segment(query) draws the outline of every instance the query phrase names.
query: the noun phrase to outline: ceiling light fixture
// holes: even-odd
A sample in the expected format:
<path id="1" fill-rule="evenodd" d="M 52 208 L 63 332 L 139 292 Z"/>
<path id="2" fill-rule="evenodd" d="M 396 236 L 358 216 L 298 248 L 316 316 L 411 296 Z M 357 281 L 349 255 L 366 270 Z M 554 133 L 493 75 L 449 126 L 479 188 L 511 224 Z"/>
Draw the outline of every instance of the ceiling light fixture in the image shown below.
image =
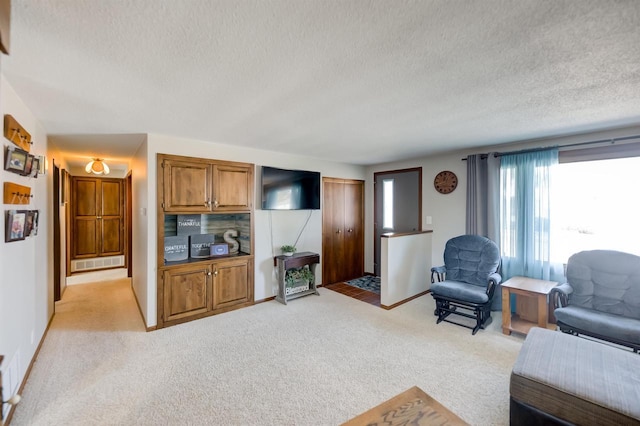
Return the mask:
<path id="1" fill-rule="evenodd" d="M 103 160 L 98 158 L 94 158 L 85 166 L 85 171 L 90 174 L 92 173 L 98 175 L 106 175 L 110 173 L 110 170 L 107 164 Z"/>

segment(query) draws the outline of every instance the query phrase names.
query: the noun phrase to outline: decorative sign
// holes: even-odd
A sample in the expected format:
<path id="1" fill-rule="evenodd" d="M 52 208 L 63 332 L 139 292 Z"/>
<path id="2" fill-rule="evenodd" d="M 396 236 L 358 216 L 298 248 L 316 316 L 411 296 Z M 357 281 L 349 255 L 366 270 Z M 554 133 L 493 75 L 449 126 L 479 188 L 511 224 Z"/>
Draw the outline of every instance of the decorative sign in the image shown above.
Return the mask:
<path id="1" fill-rule="evenodd" d="M 165 262 L 187 260 L 189 255 L 188 244 L 189 236 L 170 236 L 164 238 L 164 258 Z"/>
<path id="2" fill-rule="evenodd" d="M 215 239 L 215 235 L 211 234 L 194 234 L 190 236 L 190 256 L 193 258 L 206 258 L 210 257 L 210 246 L 214 243 Z"/>
<path id="3" fill-rule="evenodd" d="M 193 234 L 200 234 L 201 230 L 201 216 L 197 214 L 193 215 L 177 215 L 177 235 L 181 236 L 183 235 L 187 236 Z"/>
<path id="4" fill-rule="evenodd" d="M 296 294 L 305 291 L 309 290 L 310 286 L 309 282 L 305 280 L 300 280 L 302 281 L 297 282 L 298 285 L 290 286 L 286 286 L 285 289 L 285 294 L 288 295 Z"/>
<path id="5" fill-rule="evenodd" d="M 228 243 L 230 246 L 230 250 L 229 248 L 230 253 L 237 253 L 239 249 L 239 245 L 238 241 L 233 238 L 238 236 L 238 234 L 237 230 L 233 229 L 228 229 L 230 230 L 225 231 L 223 235 L 223 237 L 224 241 Z"/>

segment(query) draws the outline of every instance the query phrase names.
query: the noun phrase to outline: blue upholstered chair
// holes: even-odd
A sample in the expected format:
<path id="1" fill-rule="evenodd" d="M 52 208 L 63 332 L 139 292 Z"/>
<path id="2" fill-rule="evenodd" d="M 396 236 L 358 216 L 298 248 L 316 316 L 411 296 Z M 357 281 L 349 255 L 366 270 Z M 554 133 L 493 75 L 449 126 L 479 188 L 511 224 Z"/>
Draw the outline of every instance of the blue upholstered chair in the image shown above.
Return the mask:
<path id="1" fill-rule="evenodd" d="M 437 323 L 444 321 L 473 329 L 472 334 L 491 323 L 491 304 L 495 290 L 501 281 L 501 276 L 497 273 L 501 259 L 499 250 L 496 244 L 488 238 L 476 235 L 463 235 L 451 239 L 446 243 L 444 255 L 445 266 L 431 268 L 431 293 L 436 303 L 435 313 L 438 317 Z M 451 313 L 475 319 L 477 323 L 473 327 L 447 319 Z"/>
<path id="2" fill-rule="evenodd" d="M 636 352 L 640 351 L 640 257 L 632 254 L 609 250 L 590 250 L 573 254 L 567 262 L 566 273 L 567 282 L 553 289 L 551 293 L 556 308 L 554 312 L 560 330 L 574 335 L 583 334 L 632 348 Z"/>

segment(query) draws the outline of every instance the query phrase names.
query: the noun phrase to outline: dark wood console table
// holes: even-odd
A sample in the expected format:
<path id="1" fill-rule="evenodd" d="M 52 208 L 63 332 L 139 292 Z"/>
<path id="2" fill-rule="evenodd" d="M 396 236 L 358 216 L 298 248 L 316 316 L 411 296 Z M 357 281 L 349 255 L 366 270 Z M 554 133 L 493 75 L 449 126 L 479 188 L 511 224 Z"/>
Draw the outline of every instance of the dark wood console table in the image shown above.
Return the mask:
<path id="1" fill-rule="evenodd" d="M 290 256 L 279 255 L 275 257 L 276 265 L 278 269 L 278 293 L 276 297 L 276 300 L 286 305 L 288 300 L 290 300 L 312 294 L 319 295 L 316 285 L 316 279 L 314 278 L 313 282 L 308 284 L 310 289 L 303 291 L 292 294 L 286 294 L 286 284 L 285 280 L 286 272 L 289 269 L 304 267 L 308 265 L 315 278 L 315 268 L 319 261 L 319 254 L 311 252 L 301 252 Z"/>

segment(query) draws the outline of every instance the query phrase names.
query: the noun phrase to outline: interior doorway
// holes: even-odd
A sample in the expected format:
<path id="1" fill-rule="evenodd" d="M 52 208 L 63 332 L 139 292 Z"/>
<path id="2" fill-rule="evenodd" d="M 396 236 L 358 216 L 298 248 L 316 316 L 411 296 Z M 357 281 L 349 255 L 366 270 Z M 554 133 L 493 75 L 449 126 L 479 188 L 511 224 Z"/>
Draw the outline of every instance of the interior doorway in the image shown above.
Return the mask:
<path id="1" fill-rule="evenodd" d="M 422 167 L 415 168 L 381 172 L 374 173 L 374 272 L 376 276 L 380 276 L 381 237 L 382 233 L 396 233 L 413 232 L 422 230 Z"/>

